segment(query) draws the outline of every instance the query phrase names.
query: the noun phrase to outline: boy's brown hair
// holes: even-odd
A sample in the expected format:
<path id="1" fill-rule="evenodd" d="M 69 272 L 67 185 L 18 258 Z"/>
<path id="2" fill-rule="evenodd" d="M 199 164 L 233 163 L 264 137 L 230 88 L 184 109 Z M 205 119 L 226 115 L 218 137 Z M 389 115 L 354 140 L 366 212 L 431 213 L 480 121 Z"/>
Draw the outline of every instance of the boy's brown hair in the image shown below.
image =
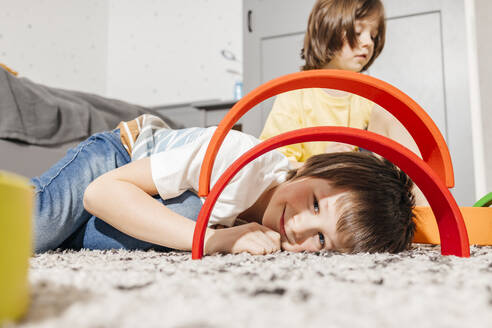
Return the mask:
<path id="1" fill-rule="evenodd" d="M 378 21 L 378 33 L 374 40 L 374 51 L 372 56 L 368 63 L 363 67 L 362 71 L 367 70 L 381 52 L 384 46 L 385 40 L 385 19 L 384 8 L 381 0 L 318 0 L 315 4 L 310 14 L 307 28 L 304 40 L 304 45 L 301 51 L 301 58 L 305 60 L 305 64 L 300 69 L 305 70 L 320 69 L 330 62 L 333 56 L 342 48 L 345 38 L 353 49 L 358 42 L 355 30 L 355 21 L 373 16 L 377 17 Z"/>
<path id="2" fill-rule="evenodd" d="M 385 252 L 396 253 L 407 249 L 411 244 L 415 229 L 412 210 L 416 204 L 412 192 L 413 182 L 406 174 L 390 162 L 365 152 L 349 152 L 347 153 L 337 153 L 321 154 L 310 157 L 301 168 L 290 172 L 288 179 L 296 179 L 310 177 L 326 179 L 335 188 L 347 191 L 346 195 L 342 195 L 336 203 L 339 219 L 337 223 L 337 231 L 342 237 L 343 248 L 338 251 L 351 253 L 368 252 Z"/>

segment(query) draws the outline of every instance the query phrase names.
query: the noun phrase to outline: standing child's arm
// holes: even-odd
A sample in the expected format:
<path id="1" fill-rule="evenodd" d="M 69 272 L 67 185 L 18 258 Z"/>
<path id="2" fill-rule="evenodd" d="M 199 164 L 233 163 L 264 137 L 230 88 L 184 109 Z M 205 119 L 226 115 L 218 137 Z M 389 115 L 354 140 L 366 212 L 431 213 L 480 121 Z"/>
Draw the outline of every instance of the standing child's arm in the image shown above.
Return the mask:
<path id="1" fill-rule="evenodd" d="M 387 111 L 381 107 L 375 104 L 372 110 L 371 115 L 368 126 L 368 131 L 374 132 L 380 134 L 389 138 L 401 144 L 406 147 L 412 151 L 420 157 L 421 155 L 417 145 L 413 139 L 410 134 L 402 124 L 391 114 Z"/>
<path id="2" fill-rule="evenodd" d="M 417 145 L 405 127 L 390 113 L 381 107 L 375 104 L 371 114 L 368 127 L 368 131 L 380 134 L 389 138 L 403 145 L 412 151 L 420 157 L 421 155 Z M 420 189 L 415 184 L 413 190 L 417 207 L 418 206 L 427 206 L 428 203 Z"/>
<path id="3" fill-rule="evenodd" d="M 176 249 L 183 250 L 191 250 L 195 222 L 174 212 L 153 198 L 158 192 L 152 178 L 150 163 L 150 158 L 145 158 L 126 165 L 102 175 L 89 185 L 84 194 L 84 207 L 92 214 L 105 221 L 121 231 L 138 239 Z M 263 226 L 253 223 L 242 226 L 218 230 L 207 228 L 205 237 L 204 254 L 210 254 L 220 252 L 232 253 L 247 252 L 254 254 L 261 254 L 270 253 L 280 249 L 280 239 L 276 242 L 276 233 Z"/>

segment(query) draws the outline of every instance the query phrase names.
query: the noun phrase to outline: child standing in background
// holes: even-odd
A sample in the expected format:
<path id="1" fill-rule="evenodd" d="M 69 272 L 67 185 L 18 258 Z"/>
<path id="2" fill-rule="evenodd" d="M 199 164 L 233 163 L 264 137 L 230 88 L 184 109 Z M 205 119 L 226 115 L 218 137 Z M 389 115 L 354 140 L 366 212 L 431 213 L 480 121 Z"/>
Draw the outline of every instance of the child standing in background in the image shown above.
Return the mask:
<path id="1" fill-rule="evenodd" d="M 379 0 L 317 0 L 310 14 L 301 56 L 306 61 L 301 70 L 324 69 L 335 69 L 362 72 L 368 69 L 381 52 L 385 43 L 385 17 L 383 3 Z M 264 140 L 290 130 L 315 126 L 342 126 L 369 130 L 386 136 L 403 144 L 419 155 L 418 149 L 408 132 L 392 115 L 365 98 L 347 92 L 328 89 L 311 88 L 291 91 L 278 95 L 259 139 Z M 295 166 L 299 166 L 311 156 L 327 152 L 354 151 L 357 147 L 345 144 L 330 142 L 311 142 L 286 146 L 279 149 Z"/>

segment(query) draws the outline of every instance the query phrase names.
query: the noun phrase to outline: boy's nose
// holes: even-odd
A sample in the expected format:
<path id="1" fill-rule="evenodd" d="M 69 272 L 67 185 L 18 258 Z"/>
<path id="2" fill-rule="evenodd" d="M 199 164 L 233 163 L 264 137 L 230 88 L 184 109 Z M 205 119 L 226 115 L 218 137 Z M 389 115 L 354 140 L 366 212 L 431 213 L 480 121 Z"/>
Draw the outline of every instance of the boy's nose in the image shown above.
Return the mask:
<path id="1" fill-rule="evenodd" d="M 369 47 L 374 44 L 374 40 L 373 42 L 371 35 L 369 33 L 366 37 L 362 37 L 361 45 L 364 47 Z"/>
<path id="2" fill-rule="evenodd" d="M 316 224 L 316 218 L 309 215 L 296 215 L 293 219 L 290 225 L 290 228 L 294 237 L 296 244 L 301 244 L 309 238 L 318 233 L 319 229 Z"/>
<path id="3" fill-rule="evenodd" d="M 364 32 L 360 34 L 359 39 L 360 44 L 362 47 L 371 45 L 373 42 L 370 32 L 364 31 Z"/>

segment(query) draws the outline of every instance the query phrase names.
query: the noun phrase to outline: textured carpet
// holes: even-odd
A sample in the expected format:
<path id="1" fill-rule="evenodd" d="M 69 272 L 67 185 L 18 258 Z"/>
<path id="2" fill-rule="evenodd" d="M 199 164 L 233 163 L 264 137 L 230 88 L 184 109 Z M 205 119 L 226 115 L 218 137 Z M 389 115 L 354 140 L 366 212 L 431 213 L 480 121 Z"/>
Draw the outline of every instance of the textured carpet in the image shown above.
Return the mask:
<path id="1" fill-rule="evenodd" d="M 397 255 L 381 254 L 342 255 L 337 253 L 297 254 L 284 252 L 265 256 L 236 255 L 210 256 L 201 261 L 192 261 L 189 253 L 172 253 L 111 251 L 51 252 L 31 258 L 30 280 L 32 291 L 32 302 L 29 312 L 22 322 L 7 327 L 163 327 L 320 327 L 492 327 L 492 247 L 472 247 L 472 256 L 467 259 L 440 255 L 439 247 L 417 246 L 412 250 Z"/>

